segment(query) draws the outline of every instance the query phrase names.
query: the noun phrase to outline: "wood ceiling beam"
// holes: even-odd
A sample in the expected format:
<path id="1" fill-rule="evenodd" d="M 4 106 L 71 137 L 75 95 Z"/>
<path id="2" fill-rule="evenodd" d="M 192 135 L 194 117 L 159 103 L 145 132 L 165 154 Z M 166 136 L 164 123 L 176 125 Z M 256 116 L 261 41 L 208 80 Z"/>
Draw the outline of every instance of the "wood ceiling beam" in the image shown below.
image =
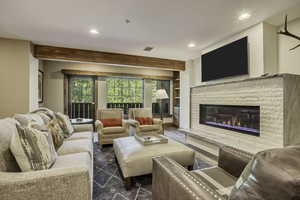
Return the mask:
<path id="1" fill-rule="evenodd" d="M 126 73 L 120 73 L 104 72 L 92 71 L 74 70 L 61 70 L 62 73 L 66 75 L 70 75 L 85 76 L 93 76 L 110 77 L 127 77 L 138 78 L 147 79 L 164 80 L 173 80 L 173 77 L 169 76 L 159 76 L 145 75 Z"/>
<path id="2" fill-rule="evenodd" d="M 133 66 L 145 67 L 154 68 L 158 68 L 164 70 L 169 70 L 178 71 L 185 70 L 185 61 L 174 60 L 158 58 L 141 56 L 130 55 L 114 53 L 96 51 L 76 49 L 59 47 L 47 46 L 39 45 L 35 45 L 34 52 L 34 56 L 39 59 L 67 60 L 71 61 L 88 62 L 107 64 Z"/>

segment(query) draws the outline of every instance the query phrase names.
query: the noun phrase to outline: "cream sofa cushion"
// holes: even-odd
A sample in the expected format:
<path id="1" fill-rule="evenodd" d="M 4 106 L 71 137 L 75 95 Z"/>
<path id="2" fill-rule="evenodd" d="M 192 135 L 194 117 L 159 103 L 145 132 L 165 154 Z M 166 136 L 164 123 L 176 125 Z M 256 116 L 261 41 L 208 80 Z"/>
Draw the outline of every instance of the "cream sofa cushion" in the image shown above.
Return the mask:
<path id="1" fill-rule="evenodd" d="M 155 131 L 159 130 L 161 126 L 159 125 L 141 125 L 140 128 L 141 131 L 144 132 L 151 131 Z"/>
<path id="2" fill-rule="evenodd" d="M 148 117 L 152 118 L 152 110 L 149 108 L 134 108 L 129 110 L 132 112 L 130 117 L 133 119 L 137 118 L 138 117 Z"/>
<path id="3" fill-rule="evenodd" d="M 72 140 L 87 139 L 92 140 L 93 138 L 93 132 L 76 132 L 74 133 L 68 138 L 65 140 Z"/>
<path id="4" fill-rule="evenodd" d="M 90 154 L 90 155 L 92 159 L 93 151 L 92 141 L 88 139 L 79 139 L 77 140 L 66 140 L 63 144 L 58 150 L 57 152 L 59 156 L 62 155 L 77 153 L 86 152 Z"/>
<path id="5" fill-rule="evenodd" d="M 52 168 L 53 169 L 66 168 L 70 168 L 79 167 L 86 168 L 89 172 L 89 173 L 91 180 L 93 175 L 92 172 L 93 172 L 92 167 L 93 167 L 89 153 L 83 152 L 82 153 L 70 154 L 58 156 L 56 161 Z"/>
<path id="6" fill-rule="evenodd" d="M 103 128 L 102 132 L 104 133 L 102 134 L 110 134 L 125 132 L 125 128 L 123 127 L 105 127 L 107 128 Z"/>
<path id="7" fill-rule="evenodd" d="M 10 149 L 16 159 L 19 166 L 23 172 L 31 171 L 48 169 L 54 164 L 57 157 L 57 154 L 55 150 L 53 142 L 51 133 L 46 131 L 41 131 L 32 127 L 35 126 L 34 122 L 30 122 L 27 127 L 23 127 L 17 124 L 17 129 L 18 131 L 13 134 L 10 145 Z"/>
<path id="8" fill-rule="evenodd" d="M 123 117 L 123 110 L 121 109 L 98 109 L 97 114 L 97 119 L 99 120 L 104 119 L 115 118 L 122 119 Z"/>

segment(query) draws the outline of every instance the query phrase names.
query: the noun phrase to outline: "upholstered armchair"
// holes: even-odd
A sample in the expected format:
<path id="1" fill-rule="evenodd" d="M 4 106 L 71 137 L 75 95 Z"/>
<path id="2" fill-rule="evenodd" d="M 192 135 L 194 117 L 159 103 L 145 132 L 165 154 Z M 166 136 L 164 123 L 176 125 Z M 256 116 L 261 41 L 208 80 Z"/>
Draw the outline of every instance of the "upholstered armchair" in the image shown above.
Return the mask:
<path id="1" fill-rule="evenodd" d="M 124 120 L 123 119 L 123 110 L 121 109 L 98 109 L 97 112 L 97 119 L 95 123 L 96 130 L 98 133 L 99 144 L 101 145 L 106 144 L 113 144 L 113 139 L 123 137 L 129 136 L 129 133 L 128 128 L 129 130 L 128 123 Z"/>
<path id="2" fill-rule="evenodd" d="M 143 135 L 144 134 L 154 134 L 152 133 L 159 134 L 163 134 L 163 124 L 162 120 L 158 119 L 153 119 L 152 114 L 152 110 L 149 108 L 131 108 L 133 109 L 129 109 L 130 127 L 130 132 L 134 132 L 134 133 Z"/>
<path id="3" fill-rule="evenodd" d="M 243 151 L 228 146 L 224 146 L 219 149 L 219 156 L 218 165 L 213 167 L 197 170 L 189 171 L 173 160 L 167 157 L 159 157 L 153 158 L 153 177 L 152 182 L 153 200 L 195 200 L 199 199 L 204 200 L 227 200 L 232 189 L 246 166 L 250 161 L 252 159 L 253 155 Z M 265 199 L 258 199 L 261 200 L 267 200 Z"/>

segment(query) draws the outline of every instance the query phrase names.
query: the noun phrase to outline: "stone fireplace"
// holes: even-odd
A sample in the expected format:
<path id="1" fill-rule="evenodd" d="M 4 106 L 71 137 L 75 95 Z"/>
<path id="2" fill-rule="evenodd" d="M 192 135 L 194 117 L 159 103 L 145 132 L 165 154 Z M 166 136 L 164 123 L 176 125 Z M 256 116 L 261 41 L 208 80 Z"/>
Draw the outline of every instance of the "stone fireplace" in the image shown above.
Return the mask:
<path id="1" fill-rule="evenodd" d="M 296 144 L 300 144 L 300 82 L 300 75 L 280 74 L 274 76 L 260 77 L 222 83 L 207 83 L 191 88 L 190 123 L 190 135 L 196 135 L 198 138 L 188 136 L 187 141 L 192 145 L 202 144 L 198 147 L 205 150 L 208 145 L 210 150 L 211 144 L 226 145 L 231 146 L 253 153 L 267 149 L 281 147 Z M 217 147 L 212 153 L 217 154 Z M 202 146 L 208 144 L 207 146 Z"/>
<path id="2" fill-rule="evenodd" d="M 255 136 L 260 136 L 260 106 L 250 106 L 228 105 L 219 105 L 199 104 L 199 123 L 219 128 L 235 131 Z"/>

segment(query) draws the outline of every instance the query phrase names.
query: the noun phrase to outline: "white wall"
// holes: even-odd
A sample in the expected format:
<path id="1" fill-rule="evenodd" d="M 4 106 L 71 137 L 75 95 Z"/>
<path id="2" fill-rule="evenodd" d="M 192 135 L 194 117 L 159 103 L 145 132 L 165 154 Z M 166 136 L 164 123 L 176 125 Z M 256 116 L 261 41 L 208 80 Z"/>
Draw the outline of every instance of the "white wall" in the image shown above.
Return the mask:
<path id="1" fill-rule="evenodd" d="M 278 53 L 279 65 L 279 72 L 282 73 L 287 73 L 300 74 L 300 47 L 292 51 L 288 50 L 299 44 L 300 44 L 300 42 L 295 39 L 286 36 L 280 35 L 279 36 L 278 43 L 279 49 Z M 298 19 L 289 23 L 288 24 L 288 28 L 290 32 L 299 36 L 300 36 L 300 19 Z M 279 28 L 282 29 L 282 27 Z"/>
<path id="2" fill-rule="evenodd" d="M 267 23 L 263 23 L 263 40 L 264 50 L 263 55 L 264 55 L 263 59 L 264 63 L 264 73 L 274 74 L 278 73 L 278 40 L 277 27 L 269 24 Z"/>
<path id="3" fill-rule="evenodd" d="M 179 123 L 180 128 L 185 129 L 189 129 L 190 123 L 190 83 L 192 75 L 191 73 L 193 72 L 194 62 L 195 61 L 191 60 L 187 62 L 186 63 L 186 70 L 180 72 L 180 114 L 179 118 L 180 124 Z"/>

